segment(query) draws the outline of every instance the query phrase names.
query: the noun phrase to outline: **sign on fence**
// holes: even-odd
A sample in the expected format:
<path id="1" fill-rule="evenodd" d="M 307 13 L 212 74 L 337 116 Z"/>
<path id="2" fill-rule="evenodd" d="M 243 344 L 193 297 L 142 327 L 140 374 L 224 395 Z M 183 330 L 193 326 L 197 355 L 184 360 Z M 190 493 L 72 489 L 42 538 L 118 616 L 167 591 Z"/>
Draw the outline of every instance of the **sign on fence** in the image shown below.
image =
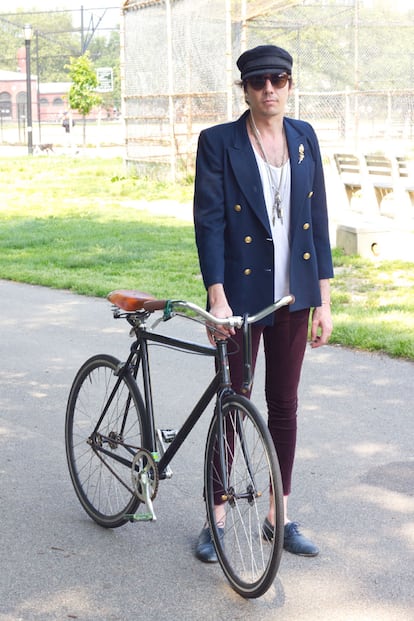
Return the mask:
<path id="1" fill-rule="evenodd" d="M 101 93 L 112 92 L 113 90 L 113 69 L 110 67 L 104 67 L 102 68 L 97 68 L 96 73 L 98 81 L 98 85 L 96 91 Z"/>

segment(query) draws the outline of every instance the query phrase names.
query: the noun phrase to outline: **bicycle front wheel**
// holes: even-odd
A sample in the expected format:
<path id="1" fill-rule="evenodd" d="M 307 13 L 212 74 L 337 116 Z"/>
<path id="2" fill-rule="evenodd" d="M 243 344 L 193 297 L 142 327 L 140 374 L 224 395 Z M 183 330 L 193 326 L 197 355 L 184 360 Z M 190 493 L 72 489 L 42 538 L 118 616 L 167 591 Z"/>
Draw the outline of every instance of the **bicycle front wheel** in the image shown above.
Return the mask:
<path id="1" fill-rule="evenodd" d="M 144 434 L 145 409 L 141 395 L 132 377 L 128 373 L 119 377 L 120 362 L 112 356 L 101 354 L 93 357 L 86 361 L 77 373 L 70 392 L 67 406 L 65 430 L 66 453 L 70 474 L 77 495 L 87 514 L 101 526 L 115 528 L 128 522 L 128 515 L 134 514 L 140 503 L 132 484 L 132 460 L 138 449 L 146 446 Z"/>
<path id="2" fill-rule="evenodd" d="M 205 464 L 205 493 L 207 516 L 220 565 L 234 590 L 244 597 L 253 598 L 263 595 L 273 582 L 279 566 L 283 544 L 283 496 L 279 466 L 272 438 L 259 412 L 249 400 L 242 396 L 234 394 L 224 398 L 221 404 L 223 427 L 218 431 L 218 405 L 208 433 Z M 275 525 L 273 539 L 265 538 L 262 529 L 271 501 L 275 506 Z"/>

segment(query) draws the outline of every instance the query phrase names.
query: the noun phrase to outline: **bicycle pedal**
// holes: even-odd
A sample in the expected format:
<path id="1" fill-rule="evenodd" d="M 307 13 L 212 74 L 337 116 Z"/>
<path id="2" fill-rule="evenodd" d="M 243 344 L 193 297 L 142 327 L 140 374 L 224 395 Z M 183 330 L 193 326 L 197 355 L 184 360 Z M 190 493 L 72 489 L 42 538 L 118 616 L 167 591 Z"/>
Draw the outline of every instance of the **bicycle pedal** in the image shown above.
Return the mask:
<path id="1" fill-rule="evenodd" d="M 168 444 L 172 442 L 175 438 L 177 434 L 177 430 L 173 429 L 161 429 L 162 438 L 164 442 Z"/>
<path id="2" fill-rule="evenodd" d="M 129 521 L 133 522 L 138 521 L 156 521 L 156 516 L 151 513 L 139 513 L 135 514 L 125 514 L 125 517 L 129 519 Z"/>

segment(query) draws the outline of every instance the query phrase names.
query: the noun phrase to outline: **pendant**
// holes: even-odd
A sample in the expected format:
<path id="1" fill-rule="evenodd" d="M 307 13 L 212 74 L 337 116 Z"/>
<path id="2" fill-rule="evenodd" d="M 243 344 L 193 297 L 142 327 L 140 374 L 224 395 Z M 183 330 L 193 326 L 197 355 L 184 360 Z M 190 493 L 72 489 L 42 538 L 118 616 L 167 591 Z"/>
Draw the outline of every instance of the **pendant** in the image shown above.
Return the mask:
<path id="1" fill-rule="evenodd" d="M 277 216 L 280 220 L 282 225 L 283 223 L 283 213 L 281 205 L 281 196 L 279 192 L 280 191 L 276 191 L 274 199 L 273 208 L 272 213 L 273 225 L 275 225 L 275 216 L 277 213 Z"/>

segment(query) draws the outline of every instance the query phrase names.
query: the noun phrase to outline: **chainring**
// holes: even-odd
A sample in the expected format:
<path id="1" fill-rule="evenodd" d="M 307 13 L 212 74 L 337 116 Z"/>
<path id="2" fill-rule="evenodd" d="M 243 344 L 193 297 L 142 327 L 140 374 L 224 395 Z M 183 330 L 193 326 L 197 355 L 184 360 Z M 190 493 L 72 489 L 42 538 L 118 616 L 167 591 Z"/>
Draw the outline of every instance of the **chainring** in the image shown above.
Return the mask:
<path id="1" fill-rule="evenodd" d="M 141 501 L 145 503 L 147 499 L 146 489 L 148 486 L 148 491 L 150 500 L 153 500 L 156 496 L 158 490 L 159 480 L 159 476 L 158 467 L 153 457 L 150 452 L 144 449 L 139 449 L 133 457 L 131 470 L 132 484 L 135 494 Z"/>

